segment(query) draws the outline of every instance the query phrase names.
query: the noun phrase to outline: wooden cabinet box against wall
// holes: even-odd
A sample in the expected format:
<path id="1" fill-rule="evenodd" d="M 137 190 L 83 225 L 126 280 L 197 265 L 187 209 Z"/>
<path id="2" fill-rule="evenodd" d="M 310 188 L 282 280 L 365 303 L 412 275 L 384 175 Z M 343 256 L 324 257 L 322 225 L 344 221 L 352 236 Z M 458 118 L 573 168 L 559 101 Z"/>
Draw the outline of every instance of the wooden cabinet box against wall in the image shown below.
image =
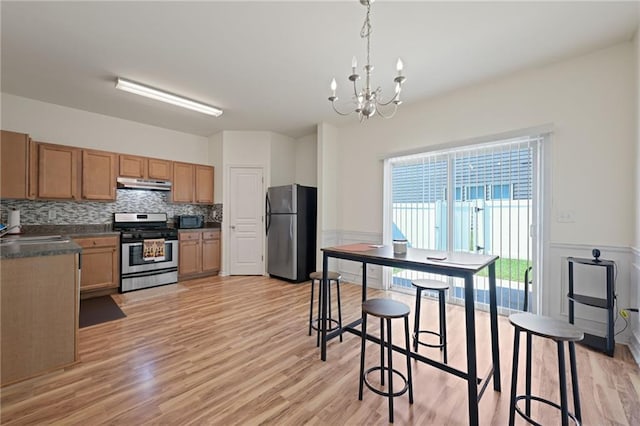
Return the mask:
<path id="1" fill-rule="evenodd" d="M 81 261 L 82 263 L 80 288 L 83 298 L 95 291 L 115 289 L 119 287 L 119 236 L 106 236 L 104 237 L 90 237 L 74 238 L 75 242 L 82 247 Z"/>
<path id="2" fill-rule="evenodd" d="M 1 130 L 0 135 L 0 198 L 5 199 L 31 199 L 35 198 L 36 181 L 32 178 L 35 172 L 35 164 L 32 163 L 31 158 L 36 156 L 30 152 L 34 149 L 34 145 L 27 134 Z"/>
<path id="3" fill-rule="evenodd" d="M 173 167 L 172 198 L 173 202 L 180 203 L 190 203 L 213 204 L 214 194 L 213 188 L 214 168 L 210 166 L 192 164 L 188 163 L 174 162 Z"/>
<path id="4" fill-rule="evenodd" d="M 78 254 L 65 254 L 9 259 L 3 259 L 0 271 L 0 345 L 2 349 L 0 354 L 1 386 L 50 372 L 71 365 L 78 359 L 77 344 L 78 310 Z"/>
<path id="5" fill-rule="evenodd" d="M 220 269 L 220 230 L 191 230 L 189 231 L 180 231 L 179 236 L 179 278 L 182 279 L 213 275 L 217 274 Z"/>
<path id="6" fill-rule="evenodd" d="M 109 152 L 90 150 L 82 150 L 82 198 L 88 200 L 98 200 L 111 201 L 116 199 L 116 184 L 117 154 Z"/>
<path id="7" fill-rule="evenodd" d="M 66 146 L 43 143 L 37 143 L 38 171 L 37 198 L 49 199 L 78 199 L 78 174 L 80 150 L 76 148 Z"/>
<path id="8" fill-rule="evenodd" d="M 157 159 L 131 155 L 119 154 L 119 176 L 126 177 L 150 179 L 172 180 L 172 162 L 168 160 Z"/>

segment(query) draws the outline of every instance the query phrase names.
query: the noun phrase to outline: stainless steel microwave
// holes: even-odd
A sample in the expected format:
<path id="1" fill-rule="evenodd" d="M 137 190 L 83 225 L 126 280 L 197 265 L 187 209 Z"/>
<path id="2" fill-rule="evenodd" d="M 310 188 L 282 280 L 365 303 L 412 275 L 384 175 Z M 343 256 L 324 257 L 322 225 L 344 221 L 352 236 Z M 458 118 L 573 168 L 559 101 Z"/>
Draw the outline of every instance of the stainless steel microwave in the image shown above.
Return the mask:
<path id="1" fill-rule="evenodd" d="M 204 225 L 204 219 L 203 215 L 176 215 L 175 218 L 175 227 L 181 229 L 202 228 Z"/>

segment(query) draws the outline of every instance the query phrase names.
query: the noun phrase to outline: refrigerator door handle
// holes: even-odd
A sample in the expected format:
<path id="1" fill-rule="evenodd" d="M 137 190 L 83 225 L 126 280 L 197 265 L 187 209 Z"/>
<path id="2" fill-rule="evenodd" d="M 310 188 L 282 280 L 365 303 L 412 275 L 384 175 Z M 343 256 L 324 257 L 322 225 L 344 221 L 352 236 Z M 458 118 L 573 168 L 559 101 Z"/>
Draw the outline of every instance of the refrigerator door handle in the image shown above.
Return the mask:
<path id="1" fill-rule="evenodd" d="M 265 214 L 266 218 L 265 223 L 265 235 L 268 235 L 270 224 L 271 209 L 269 197 L 268 192 L 265 197 Z"/>

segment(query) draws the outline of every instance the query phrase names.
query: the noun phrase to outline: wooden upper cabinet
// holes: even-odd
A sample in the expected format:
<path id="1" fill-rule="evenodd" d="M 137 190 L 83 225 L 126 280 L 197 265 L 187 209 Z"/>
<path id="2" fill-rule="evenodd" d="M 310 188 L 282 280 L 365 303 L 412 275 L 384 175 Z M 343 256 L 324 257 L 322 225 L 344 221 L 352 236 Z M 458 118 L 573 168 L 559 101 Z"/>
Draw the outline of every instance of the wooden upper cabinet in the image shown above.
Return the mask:
<path id="1" fill-rule="evenodd" d="M 153 179 L 172 180 L 172 170 L 173 172 L 172 163 L 170 160 L 164 160 L 160 159 L 148 158 L 148 178 Z"/>
<path id="2" fill-rule="evenodd" d="M 145 178 L 147 175 L 147 163 L 146 158 L 137 156 L 120 154 L 119 157 L 119 176 L 125 177 L 140 178 Z"/>
<path id="3" fill-rule="evenodd" d="M 213 187 L 214 181 L 214 168 L 210 166 L 200 165 L 187 163 L 173 162 L 173 179 L 172 186 L 173 202 L 186 203 L 190 203 L 213 204 L 213 197 L 214 191 Z"/>
<path id="4" fill-rule="evenodd" d="M 173 202 L 177 202 L 192 203 L 194 200 L 194 165 L 187 163 L 173 162 L 172 198 Z"/>
<path id="5" fill-rule="evenodd" d="M 82 198 L 89 200 L 116 200 L 116 184 L 117 154 L 109 152 L 90 150 L 82 150 Z"/>
<path id="6" fill-rule="evenodd" d="M 34 197 L 33 191 L 30 191 L 30 150 L 32 144 L 27 134 L 13 132 L 2 130 L 0 136 L 0 198 L 5 199 L 25 199 Z"/>
<path id="7" fill-rule="evenodd" d="M 195 168 L 195 203 L 213 204 L 214 192 L 214 168 L 210 166 L 196 165 Z"/>
<path id="8" fill-rule="evenodd" d="M 125 177 L 170 180 L 172 179 L 172 163 L 170 160 L 166 160 L 129 155 L 121 154 L 119 156 L 119 176 Z"/>
<path id="9" fill-rule="evenodd" d="M 79 160 L 80 150 L 72 147 L 42 143 L 38 143 L 37 147 L 38 159 L 38 178 L 37 197 L 49 199 L 77 199 L 78 177 Z"/>

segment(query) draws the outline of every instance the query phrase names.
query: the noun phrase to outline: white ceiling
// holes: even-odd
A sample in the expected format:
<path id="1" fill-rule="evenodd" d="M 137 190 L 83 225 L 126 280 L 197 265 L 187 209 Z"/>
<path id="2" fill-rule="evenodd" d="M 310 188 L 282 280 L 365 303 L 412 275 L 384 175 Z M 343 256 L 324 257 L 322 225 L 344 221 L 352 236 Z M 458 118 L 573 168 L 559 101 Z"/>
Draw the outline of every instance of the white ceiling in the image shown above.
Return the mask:
<path id="1" fill-rule="evenodd" d="M 337 117 L 327 100 L 330 80 L 334 75 L 338 82 L 338 97 L 349 100 L 347 81 L 353 54 L 364 64 L 366 43 L 359 36 L 366 9 L 356 0 L 343 1 L 255 2 L 76 2 L 1 2 L 1 92 L 204 136 L 224 130 L 268 130 L 296 137 L 312 133 L 320 121 L 339 124 L 356 117 Z M 407 79 L 403 92 L 405 106 L 447 91 L 529 67 L 541 65 L 631 39 L 638 27 L 639 2 L 409 2 L 379 0 L 372 5 L 372 64 L 376 67 L 372 83 L 390 94 L 398 55 L 404 60 Z M 218 119 L 113 89 L 117 75 L 223 108 L 224 114 Z"/>

